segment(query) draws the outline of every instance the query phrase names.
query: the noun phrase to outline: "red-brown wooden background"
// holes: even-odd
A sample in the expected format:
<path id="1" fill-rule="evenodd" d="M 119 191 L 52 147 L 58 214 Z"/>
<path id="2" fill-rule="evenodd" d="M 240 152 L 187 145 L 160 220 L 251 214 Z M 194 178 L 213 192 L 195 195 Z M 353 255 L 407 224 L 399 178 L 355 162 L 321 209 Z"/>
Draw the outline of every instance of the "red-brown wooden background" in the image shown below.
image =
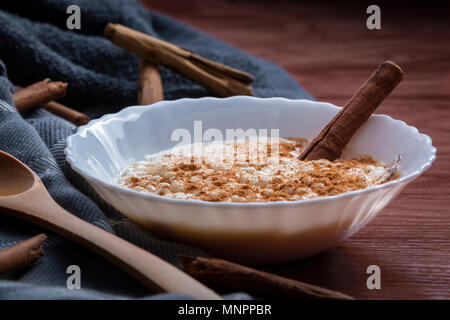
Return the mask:
<path id="1" fill-rule="evenodd" d="M 344 5 L 329 1 L 319 4 L 312 2 L 276 1 L 172 0 L 142 0 L 149 8 L 166 14 L 208 33 L 245 51 L 277 63 L 288 71 L 303 87 L 318 99 L 340 105 L 345 102 L 381 61 L 391 59 L 403 67 L 405 74 L 403 81 L 377 111 L 402 120 L 431 136 L 438 151 L 437 160 L 429 171 L 408 186 L 382 213 L 360 232 L 334 249 L 306 260 L 265 268 L 273 272 L 340 291 L 364 299 L 382 298 L 387 299 L 450 298 L 450 28 L 450 8 L 448 4 L 416 6 L 403 2 L 395 6 L 381 3 L 382 30 L 370 31 L 365 26 L 367 6 L 354 1 Z M 381 266 L 381 290 L 368 290 L 366 286 L 366 267 L 373 264 Z"/>

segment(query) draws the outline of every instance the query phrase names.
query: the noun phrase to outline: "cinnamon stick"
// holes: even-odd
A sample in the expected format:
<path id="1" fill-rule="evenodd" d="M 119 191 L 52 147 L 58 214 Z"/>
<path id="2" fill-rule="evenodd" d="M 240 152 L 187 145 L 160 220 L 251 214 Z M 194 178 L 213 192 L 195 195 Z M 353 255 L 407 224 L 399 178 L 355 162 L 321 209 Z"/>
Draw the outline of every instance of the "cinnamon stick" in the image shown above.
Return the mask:
<path id="1" fill-rule="evenodd" d="M 352 300 L 353 298 L 345 294 L 294 280 L 258 270 L 224 260 L 214 258 L 192 257 L 181 255 L 181 263 L 186 272 L 193 277 L 206 285 L 226 289 L 245 292 L 260 298 L 296 299 L 319 300 Z"/>
<path id="2" fill-rule="evenodd" d="M 31 266 L 32 264 L 44 254 L 43 249 L 43 243 L 47 237 L 45 234 L 39 234 L 39 235 L 19 243 L 6 249 L 0 250 L 0 274 L 4 274 L 11 271 L 18 270 Z"/>
<path id="3" fill-rule="evenodd" d="M 76 110 L 61 104 L 55 101 L 51 101 L 40 106 L 53 114 L 65 119 L 70 122 L 78 126 L 84 125 L 88 123 L 90 119 L 87 115 Z"/>
<path id="4" fill-rule="evenodd" d="M 66 106 L 54 101 L 51 101 L 39 106 L 45 109 L 53 114 L 65 119 L 74 124 L 78 126 L 87 124 L 90 120 L 88 116 L 76 110 Z M 17 89 L 21 91 L 25 89 L 16 85 Z M 15 107 L 17 108 L 17 103 Z M 47 79 L 43 80 L 46 81 Z M 14 94 L 13 97 L 14 100 Z"/>
<path id="5" fill-rule="evenodd" d="M 53 100 L 59 99 L 65 96 L 67 88 L 67 83 L 61 82 L 53 82 L 49 79 L 45 79 L 41 81 L 33 84 L 17 92 L 12 95 L 16 107 L 19 112 L 25 112 L 49 102 Z"/>
<path id="6" fill-rule="evenodd" d="M 299 157 L 300 160 L 309 160 L 326 159 L 332 161 L 339 158 L 343 150 L 354 134 L 363 124 L 403 78 L 403 72 L 399 66 L 391 61 L 387 61 L 380 64 L 376 71 L 370 77 L 359 89 L 340 111 L 302 153 Z"/>
<path id="7" fill-rule="evenodd" d="M 163 65 L 200 84 L 218 96 L 223 97 L 238 95 L 252 95 L 252 89 L 249 84 L 253 81 L 253 77 L 247 73 L 213 61 L 201 57 L 190 51 L 164 41 L 155 38 L 122 25 L 109 23 L 104 30 L 104 36 L 116 45 L 158 65 Z"/>
<path id="8" fill-rule="evenodd" d="M 138 100 L 138 105 L 148 105 L 163 100 L 163 90 L 161 78 L 157 65 L 151 62 L 141 58 L 139 61 L 139 77 Z"/>

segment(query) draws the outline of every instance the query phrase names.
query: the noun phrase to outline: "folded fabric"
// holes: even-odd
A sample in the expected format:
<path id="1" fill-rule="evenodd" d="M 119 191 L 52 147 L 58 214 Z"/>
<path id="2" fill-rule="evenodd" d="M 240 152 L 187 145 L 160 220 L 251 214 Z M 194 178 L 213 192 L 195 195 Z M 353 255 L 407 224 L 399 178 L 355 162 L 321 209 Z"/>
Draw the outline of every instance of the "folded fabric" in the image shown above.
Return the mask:
<path id="1" fill-rule="evenodd" d="M 149 232 L 128 220 L 102 200 L 84 180 L 72 170 L 64 159 L 65 138 L 77 130 L 74 125 L 41 109 L 20 116 L 15 109 L 11 95 L 15 89 L 12 83 L 24 86 L 48 77 L 54 80 L 69 82 L 69 89 L 63 103 L 75 109 L 81 110 L 92 118 L 96 118 L 106 113 L 113 113 L 127 106 L 135 104 L 137 99 L 138 58 L 112 44 L 102 36 L 103 30 L 108 22 L 119 23 L 192 50 L 203 56 L 249 72 L 256 78 L 253 84 L 255 95 L 262 97 L 276 96 L 312 99 L 295 81 L 276 65 L 248 55 L 208 36 L 162 15 L 151 12 L 135 1 L 125 0 L 18 0 L 0 3 L 0 140 L 0 149 L 12 154 L 30 166 L 40 177 L 54 199 L 68 211 L 151 252 L 176 265 L 178 254 L 207 255 L 201 250 L 184 245 L 165 241 L 156 238 Z M 175 299 L 188 297 L 174 294 L 153 295 L 136 281 L 112 265 L 85 249 L 58 236 L 33 225 L 0 214 L 0 250 L 41 232 L 46 232 L 49 236 L 44 248 L 45 254 L 33 268 L 19 273 L 15 272 L 0 277 L 0 299 L 119 299 L 134 298 Z M 164 89 L 164 98 L 168 100 L 186 97 L 200 97 L 210 95 L 204 88 L 164 68 L 160 68 Z M 67 7 L 74 4 L 81 8 L 81 30 L 68 30 L 66 26 Z M 78 265 L 81 270 L 81 290 L 69 290 L 65 284 L 69 275 L 65 272 L 70 265 Z M 232 295 L 228 298 L 246 298 L 246 295 Z"/>

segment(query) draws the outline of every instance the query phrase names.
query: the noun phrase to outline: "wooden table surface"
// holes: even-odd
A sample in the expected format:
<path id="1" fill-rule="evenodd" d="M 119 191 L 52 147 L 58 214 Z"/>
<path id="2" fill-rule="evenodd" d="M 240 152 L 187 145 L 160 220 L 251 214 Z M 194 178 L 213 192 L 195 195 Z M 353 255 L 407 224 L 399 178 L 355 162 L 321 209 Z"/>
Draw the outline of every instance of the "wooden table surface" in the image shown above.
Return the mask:
<path id="1" fill-rule="evenodd" d="M 272 61 L 283 67 L 308 91 L 318 99 L 340 105 L 344 104 L 382 60 L 392 59 L 404 68 L 405 76 L 403 81 L 377 111 L 405 121 L 431 137 L 438 151 L 437 159 L 430 170 L 412 183 L 364 229 L 332 250 L 308 259 L 287 264 L 267 267 L 272 272 L 344 292 L 360 299 L 423 299 L 450 298 L 450 40 L 450 6 L 446 4 L 428 5 L 422 8 L 403 3 L 397 7 L 381 3 L 382 30 L 370 31 L 365 26 L 367 5 L 356 2 L 344 5 L 333 3 L 301 3 L 285 1 L 277 4 L 263 1 L 185 0 L 145 0 L 149 8 L 169 15 L 250 53 Z M 366 270 L 369 265 L 378 265 L 381 269 L 381 290 L 369 290 L 366 286 Z"/>

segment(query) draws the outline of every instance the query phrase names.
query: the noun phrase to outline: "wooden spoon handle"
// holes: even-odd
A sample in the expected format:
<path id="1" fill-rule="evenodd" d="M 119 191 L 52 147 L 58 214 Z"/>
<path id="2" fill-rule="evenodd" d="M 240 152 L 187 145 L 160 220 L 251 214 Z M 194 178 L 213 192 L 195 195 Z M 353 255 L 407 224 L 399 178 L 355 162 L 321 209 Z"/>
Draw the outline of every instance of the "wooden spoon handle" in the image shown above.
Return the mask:
<path id="1" fill-rule="evenodd" d="M 21 201 L 20 197 L 13 197 L 10 208 L 14 210 L 13 216 L 35 223 L 78 243 L 108 260 L 138 280 L 154 292 L 171 292 L 189 295 L 199 299 L 222 299 L 222 297 L 179 269 L 147 251 L 140 248 L 121 238 L 114 235 L 75 216 L 60 207 L 50 196 L 46 191 L 38 187 L 39 182 L 27 192 L 26 201 Z M 20 207 L 16 206 L 20 200 Z M 4 206 L 6 201 L 2 201 Z"/>

